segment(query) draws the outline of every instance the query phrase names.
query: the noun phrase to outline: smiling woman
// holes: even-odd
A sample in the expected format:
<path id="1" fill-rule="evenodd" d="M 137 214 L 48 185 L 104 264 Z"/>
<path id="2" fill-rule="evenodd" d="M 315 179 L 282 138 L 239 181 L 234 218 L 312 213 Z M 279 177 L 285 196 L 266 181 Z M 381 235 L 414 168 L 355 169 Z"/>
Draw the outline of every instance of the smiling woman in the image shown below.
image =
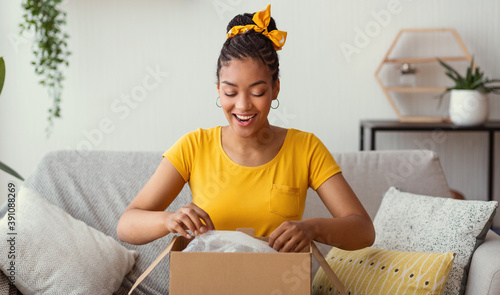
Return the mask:
<path id="1" fill-rule="evenodd" d="M 235 230 L 239 228 L 254 228 L 257 236 L 269 236 L 269 245 L 279 252 L 299 252 L 313 240 L 349 250 L 362 248 L 372 244 L 375 236 L 373 226 L 369 216 L 342 175 L 340 167 L 323 143 L 312 133 L 272 126 L 268 120 L 272 102 L 277 99 L 280 91 L 278 50 L 282 48 L 286 40 L 287 33 L 277 29 L 275 21 L 271 18 L 269 5 L 265 10 L 252 14 L 238 15 L 231 20 L 227 28 L 227 39 L 222 48 L 217 64 L 217 88 L 220 100 L 220 105 L 229 125 L 193 131 L 183 136 L 162 155 L 163 159 L 155 173 L 122 215 L 117 228 L 120 239 L 129 243 L 140 244 L 148 243 L 171 233 L 179 233 L 188 238 L 210 230 Z M 302 220 L 308 187 L 316 191 L 334 218 L 314 218 Z M 176 197 L 186 182 L 190 185 L 193 201 L 175 212 L 164 212 Z"/>

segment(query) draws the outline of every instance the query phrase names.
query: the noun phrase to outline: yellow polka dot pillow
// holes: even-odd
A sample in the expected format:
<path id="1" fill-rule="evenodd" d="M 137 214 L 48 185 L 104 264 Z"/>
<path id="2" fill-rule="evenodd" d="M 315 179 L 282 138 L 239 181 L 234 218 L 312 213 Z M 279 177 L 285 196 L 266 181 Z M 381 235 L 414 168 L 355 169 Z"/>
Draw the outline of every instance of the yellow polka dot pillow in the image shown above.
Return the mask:
<path id="1" fill-rule="evenodd" d="M 347 295 L 360 295 L 381 294 L 385 295 L 398 294 L 412 294 L 416 295 L 425 294 L 429 295 L 442 294 L 456 254 L 452 252 L 440 253 L 410 252 L 403 252 L 383 250 L 370 247 L 355 251 L 346 251 L 333 247 L 325 258 L 344 286 Z M 340 294 L 320 267 L 313 280 L 313 294 Z"/>

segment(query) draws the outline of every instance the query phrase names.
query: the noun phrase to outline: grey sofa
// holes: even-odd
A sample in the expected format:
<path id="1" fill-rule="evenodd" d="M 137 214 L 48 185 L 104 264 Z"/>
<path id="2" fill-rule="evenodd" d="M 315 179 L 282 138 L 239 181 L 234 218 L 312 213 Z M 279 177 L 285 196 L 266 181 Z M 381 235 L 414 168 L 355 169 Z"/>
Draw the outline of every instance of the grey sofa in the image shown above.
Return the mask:
<path id="1" fill-rule="evenodd" d="M 30 176 L 25 180 L 24 185 L 36 190 L 53 204 L 60 207 L 74 217 L 118 240 L 116 232 L 116 225 L 122 212 L 145 184 L 160 163 L 162 151 L 154 152 L 127 152 L 101 151 L 81 152 L 74 150 L 47 152 Z M 402 190 L 420 194 L 449 197 L 450 193 L 447 183 L 437 156 L 432 151 L 415 150 L 411 151 L 379 151 L 367 152 L 333 153 L 343 171 L 344 176 L 350 184 L 373 219 L 381 202 L 383 193 L 391 186 L 396 186 Z M 490 230 L 485 241 L 477 250 L 473 256 L 466 291 L 466 295 L 500 295 L 500 237 Z M 122 243 L 125 247 L 139 251 L 139 256 L 134 268 L 125 278 L 121 287 L 115 294 L 126 294 L 138 277 L 173 238 L 169 235 L 147 245 L 137 246 Z M 168 294 L 168 272 L 170 267 L 166 258 L 146 279 L 133 294 Z M 331 216 L 314 191 L 309 190 L 304 218 Z M 174 210 L 191 201 L 189 187 L 187 184 L 168 210 Z M 11 295 L 19 291 L 8 287 L 6 278 L 0 271 L 0 293 L 5 295 L 8 289 Z M 319 245 L 324 255 L 328 252 L 329 246 Z M 5 205 L 0 210 L 0 217 L 5 214 Z"/>

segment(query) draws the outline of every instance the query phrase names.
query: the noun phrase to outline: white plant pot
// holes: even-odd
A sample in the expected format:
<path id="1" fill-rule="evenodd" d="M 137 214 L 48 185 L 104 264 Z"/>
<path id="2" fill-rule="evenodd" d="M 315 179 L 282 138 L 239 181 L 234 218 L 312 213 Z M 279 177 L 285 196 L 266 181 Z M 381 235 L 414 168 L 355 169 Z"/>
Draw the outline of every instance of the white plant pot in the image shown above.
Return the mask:
<path id="1" fill-rule="evenodd" d="M 452 90 L 450 98 L 449 113 L 452 123 L 458 126 L 468 126 L 481 125 L 488 119 L 489 109 L 489 103 L 487 93 L 483 93 L 475 90 Z"/>

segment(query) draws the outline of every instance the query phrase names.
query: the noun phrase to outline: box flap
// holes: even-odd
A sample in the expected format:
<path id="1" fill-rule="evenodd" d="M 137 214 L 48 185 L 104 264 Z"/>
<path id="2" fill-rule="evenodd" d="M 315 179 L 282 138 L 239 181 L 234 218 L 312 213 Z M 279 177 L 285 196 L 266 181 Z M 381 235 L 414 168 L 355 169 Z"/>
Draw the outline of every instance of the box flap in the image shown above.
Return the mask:
<path id="1" fill-rule="evenodd" d="M 325 273 L 329 278 L 337 289 L 341 295 L 345 295 L 345 288 L 343 284 L 338 278 L 327 262 L 324 258 L 320 251 L 317 247 L 314 242 L 311 242 L 311 246 L 313 255 L 323 269 Z"/>
<path id="2" fill-rule="evenodd" d="M 170 243 L 165 249 L 153 262 L 136 281 L 127 295 L 131 295 L 134 290 L 156 266 L 172 249 L 174 246 L 179 245 L 179 236 L 175 236 Z"/>

